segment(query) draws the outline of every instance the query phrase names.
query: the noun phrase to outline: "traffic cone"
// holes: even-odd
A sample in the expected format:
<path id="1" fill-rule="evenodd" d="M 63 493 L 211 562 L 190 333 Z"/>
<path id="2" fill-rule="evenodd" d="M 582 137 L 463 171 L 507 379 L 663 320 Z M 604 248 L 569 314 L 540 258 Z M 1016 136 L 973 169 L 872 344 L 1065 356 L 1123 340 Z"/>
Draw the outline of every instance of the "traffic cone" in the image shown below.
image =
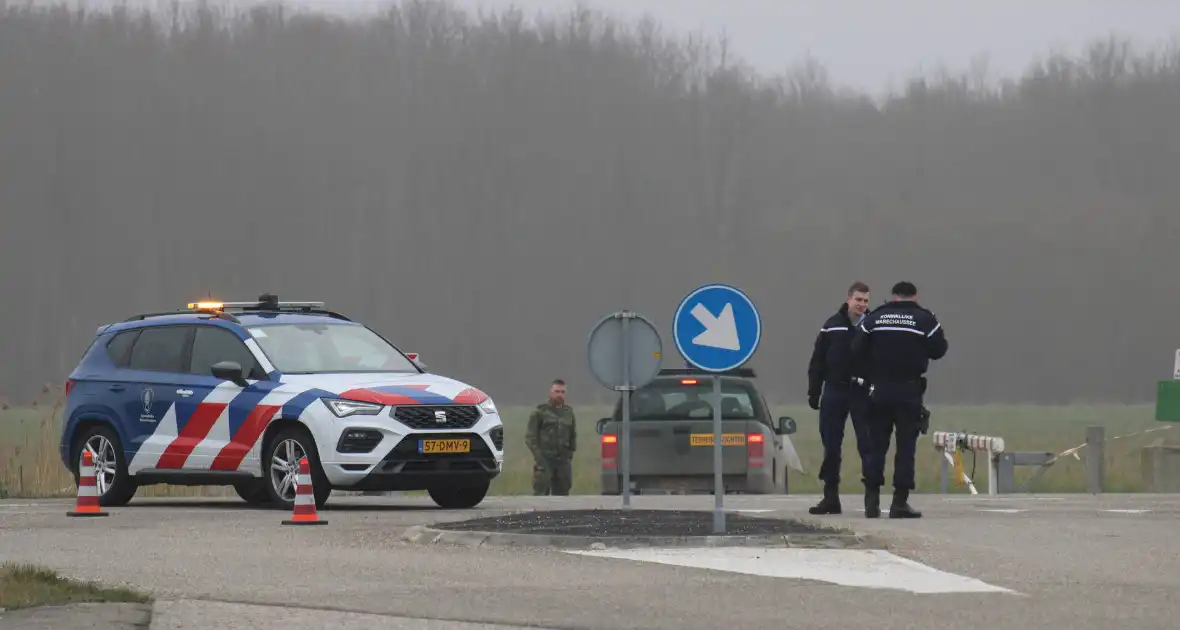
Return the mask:
<path id="1" fill-rule="evenodd" d="M 92 454 L 88 449 L 83 448 L 79 472 L 76 506 L 75 510 L 66 514 L 71 517 L 104 517 L 109 515 L 100 508 L 97 490 L 97 483 Z"/>
<path id="2" fill-rule="evenodd" d="M 292 519 L 282 521 L 283 525 L 326 525 L 328 521 L 319 519 L 317 514 L 308 458 L 304 457 L 300 461 L 299 472 L 296 483 L 296 494 Z"/>

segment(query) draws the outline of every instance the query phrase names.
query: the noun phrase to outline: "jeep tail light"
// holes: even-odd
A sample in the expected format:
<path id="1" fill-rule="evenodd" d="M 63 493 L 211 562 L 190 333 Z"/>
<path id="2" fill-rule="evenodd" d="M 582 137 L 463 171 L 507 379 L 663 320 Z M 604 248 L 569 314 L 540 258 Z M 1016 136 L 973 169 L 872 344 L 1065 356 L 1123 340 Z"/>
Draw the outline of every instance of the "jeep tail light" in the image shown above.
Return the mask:
<path id="1" fill-rule="evenodd" d="M 611 434 L 603 434 L 601 446 L 602 468 L 606 469 L 617 469 L 617 454 L 618 448 L 617 439 L 617 435 Z"/>
<path id="2" fill-rule="evenodd" d="M 764 436 L 760 433 L 752 433 L 747 435 L 747 463 L 749 467 L 759 468 L 763 467 L 764 459 Z"/>

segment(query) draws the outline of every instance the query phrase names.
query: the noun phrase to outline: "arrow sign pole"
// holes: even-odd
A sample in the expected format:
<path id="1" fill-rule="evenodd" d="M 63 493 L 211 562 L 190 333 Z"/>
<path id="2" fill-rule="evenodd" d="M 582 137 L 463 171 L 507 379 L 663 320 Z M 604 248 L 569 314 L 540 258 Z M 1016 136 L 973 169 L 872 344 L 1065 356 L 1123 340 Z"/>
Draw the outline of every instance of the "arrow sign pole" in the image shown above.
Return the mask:
<path id="1" fill-rule="evenodd" d="M 673 333 L 676 347 L 687 362 L 704 371 L 712 373 L 713 409 L 713 427 L 714 507 L 713 532 L 722 535 L 725 531 L 723 466 L 721 374 L 744 364 L 753 354 L 759 344 L 761 333 L 761 320 L 756 307 L 747 295 L 735 287 L 722 284 L 710 284 L 695 289 L 682 300 L 673 319 Z"/>
<path id="2" fill-rule="evenodd" d="M 723 469 L 721 395 L 721 377 L 715 373 L 712 377 L 713 385 L 713 422 L 714 436 L 713 455 L 714 477 L 714 496 L 713 533 L 722 534 L 726 531 L 725 514 L 723 507 L 724 487 L 722 473 Z"/>

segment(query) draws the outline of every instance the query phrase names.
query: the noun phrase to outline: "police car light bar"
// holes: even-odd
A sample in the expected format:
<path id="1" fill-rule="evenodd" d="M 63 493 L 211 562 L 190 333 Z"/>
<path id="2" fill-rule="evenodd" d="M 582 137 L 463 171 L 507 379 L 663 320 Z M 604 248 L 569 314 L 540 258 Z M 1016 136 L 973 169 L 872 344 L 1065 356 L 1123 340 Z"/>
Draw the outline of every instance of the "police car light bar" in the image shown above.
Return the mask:
<path id="1" fill-rule="evenodd" d="M 220 302 L 196 302 L 194 303 L 188 303 L 187 308 L 191 310 L 212 310 L 219 311 L 224 308 L 225 304 Z"/>
<path id="2" fill-rule="evenodd" d="M 245 309 L 290 308 L 301 308 L 322 309 L 326 303 L 322 301 L 280 301 L 273 299 L 263 299 L 256 301 L 216 302 L 207 301 L 188 303 L 187 308 L 191 310 L 215 310 L 219 311 L 229 308 Z"/>
<path id="3" fill-rule="evenodd" d="M 251 301 L 249 302 L 229 302 L 221 303 L 222 307 L 233 308 L 267 308 L 271 307 L 286 308 L 323 308 L 326 302 L 318 301 Z"/>

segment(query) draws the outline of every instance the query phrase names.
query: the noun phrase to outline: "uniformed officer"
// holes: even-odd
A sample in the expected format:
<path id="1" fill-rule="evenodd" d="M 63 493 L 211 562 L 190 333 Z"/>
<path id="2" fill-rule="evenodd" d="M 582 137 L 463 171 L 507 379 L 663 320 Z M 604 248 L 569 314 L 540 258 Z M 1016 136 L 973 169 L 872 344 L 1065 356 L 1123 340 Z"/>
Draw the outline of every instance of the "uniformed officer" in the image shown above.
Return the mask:
<path id="1" fill-rule="evenodd" d="M 921 513 L 908 505 L 908 496 L 915 486 L 914 475 L 916 444 L 926 412 L 922 404 L 929 361 L 942 358 L 947 353 L 948 345 L 944 330 L 934 313 L 920 306 L 917 301 L 917 290 L 914 284 L 902 281 L 892 287 L 893 300 L 867 315 L 852 343 L 855 360 L 863 366 L 869 382 L 869 427 L 872 445 L 865 472 L 865 509 L 867 518 L 880 517 L 879 494 L 884 482 L 885 458 L 894 429 L 897 436 L 893 484 L 895 490 L 889 512 L 890 518 L 921 518 Z"/>
<path id="2" fill-rule="evenodd" d="M 548 401 L 538 406 L 530 415 L 525 441 L 535 460 L 533 480 L 534 495 L 541 496 L 550 494 L 564 496 L 568 495 L 572 484 L 572 458 L 576 449 L 576 419 L 572 408 L 565 404 L 566 384 L 562 379 L 555 379 L 551 384 Z"/>
<path id="3" fill-rule="evenodd" d="M 825 321 L 816 338 L 808 369 L 808 396 L 810 408 L 819 411 L 819 432 L 824 451 L 819 477 L 824 482 L 823 499 L 808 510 L 812 514 L 840 514 L 842 510 L 839 495 L 840 472 L 846 421 L 850 414 L 863 470 L 869 450 L 869 437 L 867 433 L 867 389 L 856 382 L 862 374 L 854 366 L 851 354 L 851 341 L 855 331 L 868 309 L 870 290 L 867 284 L 857 281 L 849 287 L 844 305 Z"/>

